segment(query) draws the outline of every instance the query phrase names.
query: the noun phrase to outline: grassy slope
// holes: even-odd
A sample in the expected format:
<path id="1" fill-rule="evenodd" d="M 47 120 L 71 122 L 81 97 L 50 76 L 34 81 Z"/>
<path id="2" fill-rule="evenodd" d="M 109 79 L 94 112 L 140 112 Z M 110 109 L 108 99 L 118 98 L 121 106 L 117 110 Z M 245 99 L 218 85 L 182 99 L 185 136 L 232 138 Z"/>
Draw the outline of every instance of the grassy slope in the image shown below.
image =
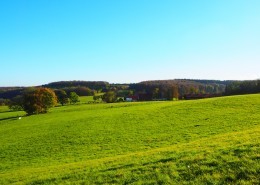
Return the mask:
<path id="1" fill-rule="evenodd" d="M 68 106 L 55 108 L 48 114 L 24 117 L 19 121 L 16 116 L 25 114 L 21 112 L 6 112 L 4 108 L 0 109 L 0 161 L 0 184 L 19 183 L 39 184 L 58 183 L 79 183 L 83 182 L 91 184 L 131 183 L 135 184 L 142 183 L 180 183 L 184 184 L 192 182 L 196 184 L 207 183 L 213 183 L 254 184 L 259 183 L 257 174 L 260 173 L 259 159 L 260 127 L 260 95 L 254 95 L 227 97 L 192 101 L 168 102 L 131 103 Z"/>

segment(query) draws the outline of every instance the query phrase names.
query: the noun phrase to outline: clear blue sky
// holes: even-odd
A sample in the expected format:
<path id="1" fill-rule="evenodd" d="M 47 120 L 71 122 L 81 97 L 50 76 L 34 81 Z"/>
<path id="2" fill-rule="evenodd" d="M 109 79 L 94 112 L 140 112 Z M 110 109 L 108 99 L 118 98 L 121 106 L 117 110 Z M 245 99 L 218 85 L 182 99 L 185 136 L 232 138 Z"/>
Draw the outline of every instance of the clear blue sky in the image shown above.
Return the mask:
<path id="1" fill-rule="evenodd" d="M 55 81 L 68 80 L 104 80 L 112 83 L 135 82 L 146 80 L 183 78 L 204 79 L 218 79 L 223 80 L 234 79 L 243 80 L 260 78 L 260 0 L 81 0 L 1 0 L 0 5 L 0 86 L 12 86 L 17 85 L 22 86 L 39 85 Z"/>

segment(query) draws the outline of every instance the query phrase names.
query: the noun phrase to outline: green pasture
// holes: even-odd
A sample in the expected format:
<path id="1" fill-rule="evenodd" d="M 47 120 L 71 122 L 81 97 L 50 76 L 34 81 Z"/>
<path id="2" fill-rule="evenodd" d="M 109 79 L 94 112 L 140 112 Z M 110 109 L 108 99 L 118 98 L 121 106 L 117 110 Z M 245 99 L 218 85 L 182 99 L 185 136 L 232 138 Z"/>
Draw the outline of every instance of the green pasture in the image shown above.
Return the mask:
<path id="1" fill-rule="evenodd" d="M 80 96 L 79 98 L 80 102 L 78 102 L 82 104 L 83 103 L 93 102 L 94 100 L 93 101 L 93 96 Z"/>
<path id="2" fill-rule="evenodd" d="M 26 116 L 24 112 L 10 112 L 7 107 L 0 107 L 0 184 L 259 184 L 260 164 L 260 93 L 255 95 L 233 96 L 190 101 L 146 102 L 101 104 L 83 104 L 55 107 L 45 114 Z"/>
<path id="3" fill-rule="evenodd" d="M 79 104 L 91 103 L 94 102 L 93 96 L 80 96 L 79 99 L 80 100 Z M 98 96 L 105 94 L 103 93 L 97 93 L 99 94 L 95 94 Z M 97 101 L 96 102 L 96 103 L 99 102 L 101 103 L 101 101 L 99 100 Z"/>

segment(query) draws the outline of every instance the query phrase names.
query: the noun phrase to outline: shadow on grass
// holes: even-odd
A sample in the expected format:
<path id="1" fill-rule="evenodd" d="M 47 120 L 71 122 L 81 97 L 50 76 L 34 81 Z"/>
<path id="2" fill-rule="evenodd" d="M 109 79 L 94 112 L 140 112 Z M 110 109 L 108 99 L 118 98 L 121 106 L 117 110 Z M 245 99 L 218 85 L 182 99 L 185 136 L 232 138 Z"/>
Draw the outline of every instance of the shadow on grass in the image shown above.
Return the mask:
<path id="1" fill-rule="evenodd" d="M 0 114 L 10 112 L 14 112 L 16 111 L 8 110 L 3 110 L 5 111 L 1 111 Z"/>
<path id="2" fill-rule="evenodd" d="M 2 114 L 12 112 L 23 112 L 23 110 L 3 110 L 5 111 L 1 111 L 0 114 Z"/>
<path id="3" fill-rule="evenodd" d="M 9 120 L 15 120 L 20 119 L 18 118 L 22 116 L 11 116 L 13 117 L 1 118 L 0 117 L 0 121 Z"/>

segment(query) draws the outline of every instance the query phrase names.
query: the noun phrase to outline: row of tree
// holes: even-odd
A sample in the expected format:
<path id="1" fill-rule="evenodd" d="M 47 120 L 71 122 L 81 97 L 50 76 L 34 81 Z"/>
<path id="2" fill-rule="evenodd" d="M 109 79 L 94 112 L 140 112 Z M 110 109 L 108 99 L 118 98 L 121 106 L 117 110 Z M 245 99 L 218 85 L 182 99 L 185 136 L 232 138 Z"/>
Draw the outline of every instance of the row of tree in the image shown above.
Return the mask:
<path id="1" fill-rule="evenodd" d="M 73 96 L 76 94 L 80 96 L 92 96 L 96 94 L 105 93 L 105 96 L 94 96 L 94 98 L 108 102 L 118 101 L 118 99 L 129 97 L 138 97 L 139 101 L 161 100 L 184 99 L 189 96 L 198 95 L 202 96 L 200 95 L 207 95 L 215 96 L 239 94 L 256 93 L 260 93 L 260 80 L 250 81 L 229 81 L 207 80 L 198 80 L 179 79 L 175 80 L 162 80 L 148 81 L 132 84 L 109 84 L 108 82 L 98 81 L 88 82 L 90 81 L 70 81 L 54 82 L 40 87 L 46 87 L 54 89 L 58 101 L 63 105 L 69 103 L 74 103 Z M 16 101 L 28 91 L 28 88 L 18 87 L 0 87 L 0 104 L 3 105 L 9 104 Z"/>
<path id="2" fill-rule="evenodd" d="M 66 93 L 66 91 L 59 89 L 60 90 L 56 90 L 54 91 L 57 97 L 58 102 L 63 106 L 64 105 L 70 103 L 74 104 L 78 102 L 79 102 L 79 95 L 75 92 L 70 92 L 69 95 Z"/>
<path id="3" fill-rule="evenodd" d="M 234 95 L 245 94 L 260 93 L 260 80 L 250 80 L 246 81 L 234 81 L 226 85 L 225 95 Z"/>
<path id="4" fill-rule="evenodd" d="M 55 89 L 69 88 L 74 87 L 89 87 L 87 88 L 95 90 L 97 91 L 105 89 L 107 89 L 109 85 L 109 83 L 104 81 L 61 81 L 57 82 L 53 82 L 42 86 L 45 87 Z"/>
<path id="5" fill-rule="evenodd" d="M 172 93 L 173 90 L 174 94 L 174 98 L 183 98 L 185 95 L 190 94 L 221 94 L 225 92 L 226 82 L 219 81 L 195 80 L 158 80 L 154 81 L 146 81 L 135 84 L 131 84 L 129 85 L 129 89 L 139 93 L 141 92 L 149 94 L 153 94 L 153 97 L 155 97 L 163 99 L 171 99 Z M 178 93 L 178 97 L 177 96 Z"/>
<path id="6" fill-rule="evenodd" d="M 138 93 L 142 93 L 153 94 L 152 97 L 157 96 L 157 98 L 165 98 L 167 99 L 165 89 L 170 89 L 173 87 L 178 87 L 178 93 L 180 98 L 187 94 L 213 94 L 224 93 L 226 85 L 233 81 L 201 80 L 196 80 L 178 79 L 176 80 L 168 80 L 146 81 L 142 82 L 133 84 L 109 84 L 108 82 L 100 81 L 67 81 L 55 82 L 40 86 L 38 87 L 44 87 L 54 89 L 63 89 L 68 95 L 71 92 L 76 92 L 80 96 L 92 96 L 97 93 L 112 91 L 114 91 L 120 96 L 126 96 L 133 95 Z M 0 88 L 0 99 L 11 99 L 19 95 L 23 94 L 23 92 L 27 88 L 19 87 Z M 159 88 L 159 94 L 156 95 L 155 91 L 158 91 Z"/>
<path id="7" fill-rule="evenodd" d="M 34 114 L 45 113 L 49 110 L 48 109 L 56 105 L 59 103 L 62 105 L 70 103 L 74 104 L 78 102 L 79 102 L 79 96 L 74 92 L 70 92 L 69 96 L 64 90 L 59 90 L 53 91 L 52 89 L 48 88 L 27 88 L 23 93 L 22 95 L 19 95 L 12 99 L 9 103 L 9 108 L 12 110 L 23 110 L 29 115 Z"/>

